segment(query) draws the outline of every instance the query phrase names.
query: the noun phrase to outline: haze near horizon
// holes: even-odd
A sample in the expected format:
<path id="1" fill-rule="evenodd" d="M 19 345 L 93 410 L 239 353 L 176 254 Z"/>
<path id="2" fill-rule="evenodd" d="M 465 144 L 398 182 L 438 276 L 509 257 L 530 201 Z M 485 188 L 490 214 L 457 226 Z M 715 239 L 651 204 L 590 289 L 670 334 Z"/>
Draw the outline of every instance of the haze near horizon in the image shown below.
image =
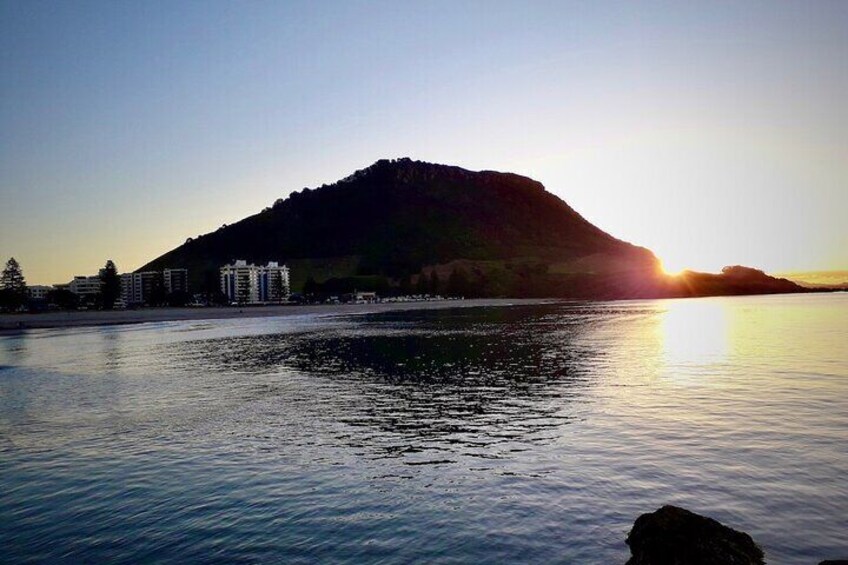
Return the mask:
<path id="1" fill-rule="evenodd" d="M 848 4 L 836 2 L 715 4 L 607 3 L 424 3 L 399 7 L 389 2 L 347 3 L 151 4 L 0 2 L 0 257 L 16 256 L 31 284 L 65 282 L 75 274 L 92 274 L 110 257 L 122 271 L 132 270 L 189 238 L 253 214 L 294 190 L 333 182 L 382 158 L 407 157 L 469 168 L 515 172 L 540 181 L 590 221 L 616 237 L 653 250 L 669 269 L 717 270 L 727 264 L 744 264 L 775 273 L 848 269 L 848 107 Z"/>

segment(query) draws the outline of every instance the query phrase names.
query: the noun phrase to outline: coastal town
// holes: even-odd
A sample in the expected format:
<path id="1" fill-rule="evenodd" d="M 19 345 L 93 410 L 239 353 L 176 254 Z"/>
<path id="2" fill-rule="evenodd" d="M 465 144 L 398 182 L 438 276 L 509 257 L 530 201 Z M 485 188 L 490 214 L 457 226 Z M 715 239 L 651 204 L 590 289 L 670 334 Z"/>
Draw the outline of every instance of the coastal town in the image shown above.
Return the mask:
<path id="1" fill-rule="evenodd" d="M 146 307 L 176 306 L 265 305 L 287 303 L 291 297 L 288 266 L 269 261 L 266 265 L 253 265 L 244 260 L 237 260 L 220 268 L 220 288 L 218 293 L 193 292 L 189 280 L 189 271 L 184 268 L 166 268 L 160 271 L 154 270 L 118 274 L 113 262 L 109 261 L 94 275 L 76 275 L 69 282 L 50 285 L 26 285 L 20 265 L 13 257 L 7 263 L 0 280 L 0 307 L 7 311 L 83 310 L 94 309 L 109 310 Z"/>
<path id="2" fill-rule="evenodd" d="M 214 292 L 192 288 L 188 268 L 169 268 L 119 274 L 113 262 L 109 261 L 95 275 L 76 275 L 69 282 L 50 285 L 27 285 L 20 264 L 12 257 L 7 262 L 0 278 L 0 312 L 29 312 L 33 313 L 63 310 L 118 310 L 159 307 L 263 306 L 293 304 L 368 304 L 382 302 L 405 302 L 439 300 L 444 298 L 436 292 L 428 292 L 424 289 L 417 293 L 394 294 L 382 296 L 376 292 L 355 290 L 334 294 L 323 294 L 292 292 L 289 266 L 277 261 L 270 261 L 263 265 L 258 265 L 239 259 L 218 268 L 218 287 Z"/>

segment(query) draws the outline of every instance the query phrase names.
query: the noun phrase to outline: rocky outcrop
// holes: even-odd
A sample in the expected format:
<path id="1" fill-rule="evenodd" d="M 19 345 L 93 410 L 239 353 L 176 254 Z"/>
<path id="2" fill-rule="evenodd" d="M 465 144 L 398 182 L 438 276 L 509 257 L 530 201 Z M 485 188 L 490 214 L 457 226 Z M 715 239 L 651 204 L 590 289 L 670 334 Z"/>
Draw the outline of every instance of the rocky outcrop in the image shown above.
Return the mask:
<path id="1" fill-rule="evenodd" d="M 726 526 L 713 519 L 701 516 L 679 507 L 667 505 L 652 513 L 644 514 L 637 519 L 626 541 L 630 548 L 632 556 L 626 565 L 761 565 L 765 563 L 763 551 L 749 535 Z"/>

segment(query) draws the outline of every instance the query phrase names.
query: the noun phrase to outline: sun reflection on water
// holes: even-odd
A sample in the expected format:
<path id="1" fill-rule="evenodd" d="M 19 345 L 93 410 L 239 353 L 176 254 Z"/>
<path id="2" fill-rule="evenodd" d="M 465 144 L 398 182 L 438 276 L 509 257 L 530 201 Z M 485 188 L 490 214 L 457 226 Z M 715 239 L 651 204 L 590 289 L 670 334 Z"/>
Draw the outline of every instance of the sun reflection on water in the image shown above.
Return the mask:
<path id="1" fill-rule="evenodd" d="M 697 301 L 683 299 L 668 302 L 668 307 L 661 315 L 661 319 L 657 328 L 663 344 L 663 357 L 667 368 L 677 368 L 694 365 L 702 367 L 719 364 L 726 360 L 729 353 L 730 318 L 724 303 L 718 301 L 702 300 Z"/>
<path id="2" fill-rule="evenodd" d="M 314 320 L 260 319 L 57 330 L 0 338 L 0 544 L 12 560 L 130 561 L 140 555 L 196 561 L 213 554 L 226 561 L 289 560 L 300 549 L 309 561 L 385 561 L 410 562 L 449 554 L 464 562 L 625 562 L 627 550 L 623 539 L 637 515 L 662 503 L 678 504 L 739 527 L 763 545 L 772 564 L 812 563 L 841 552 L 846 524 L 848 460 L 844 439 L 848 428 L 848 302 L 839 296 L 807 295 L 562 304 L 398 313 Z M 185 539 L 179 548 L 156 540 Z"/>

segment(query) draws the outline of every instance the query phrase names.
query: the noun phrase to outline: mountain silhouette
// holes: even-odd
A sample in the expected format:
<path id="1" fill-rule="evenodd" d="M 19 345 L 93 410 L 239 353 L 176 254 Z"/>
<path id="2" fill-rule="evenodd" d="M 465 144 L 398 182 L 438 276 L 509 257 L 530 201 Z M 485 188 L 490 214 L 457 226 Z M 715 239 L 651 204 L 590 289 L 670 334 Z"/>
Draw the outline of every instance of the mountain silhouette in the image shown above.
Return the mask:
<path id="1" fill-rule="evenodd" d="M 379 161 L 331 185 L 295 192 L 259 213 L 187 242 L 138 269 L 188 268 L 194 288 L 216 288 L 218 267 L 239 258 L 251 262 L 284 261 L 292 268 L 292 290 L 299 291 L 309 279 L 334 291 L 372 288 L 386 292 L 428 280 L 429 291 L 446 292 L 450 283 L 469 296 L 541 296 L 587 298 L 615 298 L 773 292 L 792 292 L 801 289 L 789 281 L 774 279 L 754 269 L 741 277 L 688 273 L 674 280 L 661 275 L 658 260 L 651 251 L 620 240 L 593 225 L 537 181 L 516 174 L 487 171 L 477 171 L 405 159 Z"/>

